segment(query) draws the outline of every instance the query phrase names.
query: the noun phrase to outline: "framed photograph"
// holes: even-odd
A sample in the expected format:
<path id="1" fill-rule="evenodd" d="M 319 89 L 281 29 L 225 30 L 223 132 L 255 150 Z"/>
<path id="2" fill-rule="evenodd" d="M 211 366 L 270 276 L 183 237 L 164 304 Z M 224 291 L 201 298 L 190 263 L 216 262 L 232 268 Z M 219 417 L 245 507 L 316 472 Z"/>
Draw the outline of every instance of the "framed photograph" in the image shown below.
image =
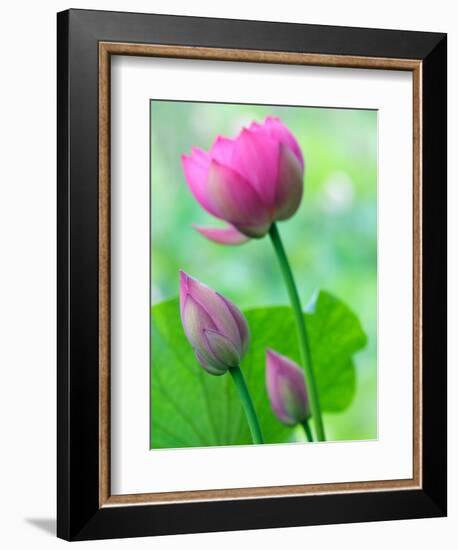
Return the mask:
<path id="1" fill-rule="evenodd" d="M 77 540 L 445 516 L 446 506 L 446 44 L 445 34 L 78 10 L 58 13 L 58 537 Z"/>

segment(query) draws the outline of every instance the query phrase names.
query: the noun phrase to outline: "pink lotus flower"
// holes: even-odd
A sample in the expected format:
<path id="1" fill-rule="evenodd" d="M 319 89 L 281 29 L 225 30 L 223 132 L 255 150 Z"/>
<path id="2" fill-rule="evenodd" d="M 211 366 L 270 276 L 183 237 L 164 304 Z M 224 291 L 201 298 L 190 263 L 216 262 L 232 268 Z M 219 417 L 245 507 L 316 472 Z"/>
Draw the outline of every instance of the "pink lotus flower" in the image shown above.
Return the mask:
<path id="1" fill-rule="evenodd" d="M 238 308 L 230 301 L 218 293 L 180 270 L 180 308 L 181 318 L 185 333 L 195 352 L 197 359 L 203 368 L 213 375 L 223 375 L 229 368 L 239 366 L 243 356 L 247 349 L 249 341 L 249 329 L 245 318 Z"/>
<path id="2" fill-rule="evenodd" d="M 310 415 L 309 405 L 303 370 L 294 362 L 287 357 L 279 354 L 272 350 L 267 350 L 266 359 L 266 377 L 267 389 L 273 411 L 282 423 L 289 425 L 293 425 L 306 420 Z"/>
<path id="3" fill-rule="evenodd" d="M 263 124 L 253 122 L 248 129 L 244 128 L 235 139 L 218 136 L 208 152 L 195 147 L 189 156 L 183 155 L 182 160 L 186 181 L 195 198 L 206 211 L 229 224 L 228 228 L 215 228 L 195 227 L 198 231 L 210 240 L 223 244 L 239 244 L 253 237 L 259 238 L 265 235 L 273 222 L 290 218 L 299 207 L 303 192 L 304 160 L 301 150 L 295 138 L 288 128 L 276 117 L 267 117 Z"/>

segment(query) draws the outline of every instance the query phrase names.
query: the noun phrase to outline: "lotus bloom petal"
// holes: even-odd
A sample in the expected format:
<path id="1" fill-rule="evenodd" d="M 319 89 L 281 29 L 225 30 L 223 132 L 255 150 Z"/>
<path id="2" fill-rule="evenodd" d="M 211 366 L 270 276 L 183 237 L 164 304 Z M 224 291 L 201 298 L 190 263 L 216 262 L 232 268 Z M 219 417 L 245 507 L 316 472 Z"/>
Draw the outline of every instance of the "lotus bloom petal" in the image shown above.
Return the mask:
<path id="1" fill-rule="evenodd" d="M 180 271 L 180 310 L 182 322 L 186 335 L 195 352 L 197 358 L 202 367 L 210 373 L 216 375 L 224 374 L 228 369 L 239 365 L 248 346 L 249 340 L 249 332 L 246 320 L 238 308 L 229 300 L 185 273 Z"/>
<path id="2" fill-rule="evenodd" d="M 305 166 L 302 152 L 296 139 L 290 130 L 282 123 L 278 117 L 269 116 L 266 119 L 264 126 L 272 139 L 275 139 L 290 149 L 296 157 L 300 164 L 303 171 Z"/>
<path id="3" fill-rule="evenodd" d="M 254 122 L 234 139 L 218 136 L 208 152 L 193 148 L 190 156 L 182 155 L 183 167 L 187 184 L 196 199 L 204 209 L 214 216 L 229 223 L 233 230 L 197 228 L 199 232 L 209 239 L 222 244 L 239 244 L 244 241 L 236 232 L 250 238 L 261 238 L 268 232 L 272 223 L 278 220 L 286 220 L 296 212 L 301 202 L 303 191 L 304 159 L 297 140 L 288 128 L 276 117 L 267 117 L 262 124 Z"/>
<path id="4" fill-rule="evenodd" d="M 232 160 L 233 152 L 235 144 L 235 140 L 221 136 L 217 136 L 209 152 L 210 157 L 215 160 L 224 165 L 228 166 L 232 166 Z"/>
<path id="5" fill-rule="evenodd" d="M 263 235 L 270 225 L 269 216 L 258 194 L 251 184 L 234 170 L 221 164 L 217 160 L 212 160 L 209 166 L 206 185 L 207 200 L 212 211 L 217 213 L 218 217 L 227 221 L 236 227 L 240 225 L 250 227 L 249 236 Z"/>
<path id="6" fill-rule="evenodd" d="M 272 350 L 267 350 L 266 359 L 266 379 L 267 389 L 272 408 L 274 412 L 281 422 L 287 425 L 294 425 L 307 419 L 310 415 L 309 403 L 306 388 L 303 370 L 294 362 L 289 358 L 279 354 Z"/>
<path id="7" fill-rule="evenodd" d="M 288 147 L 282 144 L 280 147 L 279 164 L 279 182 L 276 191 L 276 220 L 282 220 L 289 219 L 297 210 L 301 201 L 303 193 L 303 172 L 297 158 Z"/>
<path id="8" fill-rule="evenodd" d="M 275 195 L 278 171 L 279 149 L 279 142 L 272 139 L 266 134 L 243 129 L 235 143 L 232 158 L 231 167 L 245 178 L 256 190 L 264 205 L 270 208 L 274 207 Z"/>
<path id="9" fill-rule="evenodd" d="M 207 153 L 197 148 L 193 148 L 191 156 L 182 155 L 182 163 L 186 179 L 190 189 L 196 199 L 201 205 L 205 209 L 215 216 L 217 214 L 211 208 L 207 199 L 205 188 L 210 158 Z"/>
<path id="10" fill-rule="evenodd" d="M 228 226 L 223 228 L 215 227 L 208 227 L 196 226 L 192 226 L 201 234 L 209 240 L 220 244 L 227 245 L 237 245 L 242 244 L 248 241 L 249 237 L 240 232 L 233 226 Z"/>

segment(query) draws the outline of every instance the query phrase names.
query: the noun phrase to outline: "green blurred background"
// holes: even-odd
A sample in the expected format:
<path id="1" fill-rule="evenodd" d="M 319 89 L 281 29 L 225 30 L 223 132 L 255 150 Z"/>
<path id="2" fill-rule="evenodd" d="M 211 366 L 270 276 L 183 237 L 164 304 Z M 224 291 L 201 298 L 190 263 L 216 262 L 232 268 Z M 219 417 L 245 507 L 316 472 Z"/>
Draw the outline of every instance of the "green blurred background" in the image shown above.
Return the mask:
<path id="1" fill-rule="evenodd" d="M 192 146 L 209 149 L 216 135 L 234 136 L 253 120 L 260 122 L 268 115 L 278 115 L 295 135 L 304 153 L 306 166 L 304 199 L 296 215 L 279 226 L 304 306 L 308 303 L 314 291 L 319 288 L 329 291 L 348 304 L 359 317 L 368 337 L 368 347 L 355 357 L 357 372 L 357 391 L 352 405 L 343 413 L 324 416 L 328 440 L 375 439 L 377 435 L 377 111 L 361 110 L 161 101 L 152 100 L 151 105 L 151 305 L 178 295 L 178 270 L 182 269 L 224 294 L 242 308 L 289 303 L 269 238 L 251 241 L 239 247 L 225 247 L 210 242 L 194 231 L 191 224 L 224 225 L 204 211 L 194 199 L 185 182 L 180 158 L 183 153 L 189 153 Z"/>

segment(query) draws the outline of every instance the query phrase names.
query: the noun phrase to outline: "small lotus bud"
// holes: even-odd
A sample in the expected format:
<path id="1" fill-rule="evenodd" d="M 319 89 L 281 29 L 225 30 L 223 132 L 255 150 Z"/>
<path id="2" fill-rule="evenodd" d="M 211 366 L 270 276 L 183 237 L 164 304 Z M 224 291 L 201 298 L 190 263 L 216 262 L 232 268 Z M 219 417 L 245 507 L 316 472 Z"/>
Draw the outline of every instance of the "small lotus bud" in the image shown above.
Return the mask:
<path id="1" fill-rule="evenodd" d="M 310 411 L 303 370 L 294 362 L 289 358 L 279 354 L 272 350 L 267 350 L 266 357 L 266 377 L 267 389 L 272 408 L 274 412 L 281 422 L 287 425 L 294 425 L 298 423 L 303 422 L 310 416 Z"/>
<path id="2" fill-rule="evenodd" d="M 249 329 L 245 318 L 238 308 L 230 301 L 205 285 L 181 271 L 180 276 L 180 306 L 181 318 L 185 333 L 195 352 L 197 359 L 203 368 L 211 374 L 218 375 L 224 374 L 229 368 L 239 366 L 243 356 L 247 349 L 249 341 Z"/>

